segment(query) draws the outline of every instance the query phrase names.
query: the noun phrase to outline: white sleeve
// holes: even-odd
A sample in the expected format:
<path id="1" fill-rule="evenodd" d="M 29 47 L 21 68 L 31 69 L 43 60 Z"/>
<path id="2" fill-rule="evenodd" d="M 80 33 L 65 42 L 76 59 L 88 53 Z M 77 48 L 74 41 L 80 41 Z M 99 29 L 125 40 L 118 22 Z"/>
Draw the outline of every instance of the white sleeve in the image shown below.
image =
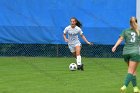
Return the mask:
<path id="1" fill-rule="evenodd" d="M 68 30 L 67 31 L 67 27 L 66 27 L 63 32 L 65 34 L 66 34 Z"/>
<path id="2" fill-rule="evenodd" d="M 83 32 L 80 28 L 79 30 L 80 36 L 81 34 L 82 36 Z"/>

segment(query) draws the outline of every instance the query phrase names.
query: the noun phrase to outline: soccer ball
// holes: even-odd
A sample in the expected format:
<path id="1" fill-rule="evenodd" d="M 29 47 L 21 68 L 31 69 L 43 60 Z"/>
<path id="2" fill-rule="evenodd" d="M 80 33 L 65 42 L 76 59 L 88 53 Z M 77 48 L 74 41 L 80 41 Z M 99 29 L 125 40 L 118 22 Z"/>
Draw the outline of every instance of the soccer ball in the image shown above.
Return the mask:
<path id="1" fill-rule="evenodd" d="M 71 63 L 69 66 L 69 68 L 72 72 L 73 71 L 77 70 L 77 65 L 75 63 Z"/>

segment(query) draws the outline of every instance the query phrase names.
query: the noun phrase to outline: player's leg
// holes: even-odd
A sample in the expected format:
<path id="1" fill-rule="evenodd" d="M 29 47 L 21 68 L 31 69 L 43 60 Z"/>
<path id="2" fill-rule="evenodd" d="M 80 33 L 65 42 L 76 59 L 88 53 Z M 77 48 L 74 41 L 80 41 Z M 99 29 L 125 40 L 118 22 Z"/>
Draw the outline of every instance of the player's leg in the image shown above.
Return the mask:
<path id="1" fill-rule="evenodd" d="M 132 84 L 134 88 L 134 92 L 135 91 L 139 90 L 137 86 L 137 82 L 136 75 L 136 70 L 133 75 Z M 129 68 L 129 62 L 126 62 L 128 66 Z"/>
<path id="2" fill-rule="evenodd" d="M 77 61 L 75 48 L 74 45 L 68 45 L 69 48 L 73 56 L 74 58 L 75 56 L 76 61 Z"/>
<path id="3" fill-rule="evenodd" d="M 137 75 L 136 70 L 133 75 L 132 82 L 131 80 L 133 87 L 134 93 L 139 93 L 140 90 L 139 89 L 137 86 L 137 82 L 136 73 Z"/>
<path id="4" fill-rule="evenodd" d="M 140 91 L 138 87 L 137 86 L 137 82 L 136 71 L 135 71 L 133 75 L 132 83 L 133 87 L 134 93 L 140 93 Z"/>
<path id="5" fill-rule="evenodd" d="M 136 76 L 136 69 L 139 63 L 138 62 L 130 61 L 129 68 L 128 69 L 128 73 L 130 73 L 132 75 L 131 80 L 134 90 L 134 93 L 139 93 L 139 88 L 137 87 Z M 127 84 L 127 79 L 126 82 Z"/>
<path id="6" fill-rule="evenodd" d="M 79 69 L 84 70 L 83 65 L 81 61 L 81 55 L 80 54 L 81 50 L 81 46 L 80 45 L 76 45 L 78 46 L 75 46 L 75 48 L 77 59 L 78 70 L 81 70 Z"/>
<path id="7" fill-rule="evenodd" d="M 137 65 L 138 67 L 138 62 L 130 61 L 129 62 L 128 71 L 125 81 L 124 85 L 121 89 L 122 93 L 124 93 L 129 84 L 133 79 L 133 75 L 136 71 Z M 137 92 L 136 91 L 136 93 L 137 93 Z"/>
<path id="8" fill-rule="evenodd" d="M 72 53 L 73 57 L 76 57 L 76 53 L 74 45 L 68 45 L 69 48 L 71 53 Z"/>
<path id="9" fill-rule="evenodd" d="M 140 91 L 138 87 L 137 88 L 137 83 L 136 70 L 133 75 L 132 83 L 134 91 L 134 93 L 140 93 Z M 135 61 L 135 63 L 136 61 L 138 65 L 140 61 L 140 55 L 131 55 L 133 56 L 131 60 Z"/>
<path id="10" fill-rule="evenodd" d="M 132 83 L 134 91 L 134 93 L 140 93 L 140 91 L 138 87 L 137 86 L 137 79 L 136 74 L 137 76 L 136 70 L 133 75 Z M 138 65 L 140 61 L 140 55 L 139 55 L 135 54 L 137 55 L 132 55 L 131 61 L 132 59 L 135 63 L 136 61 Z"/>
<path id="11" fill-rule="evenodd" d="M 128 55 L 125 55 L 124 58 L 124 60 L 128 66 L 129 68 L 129 59 L 130 59 Z M 120 90 L 121 90 L 121 93 L 125 93 L 127 88 L 125 85 L 123 86 L 122 86 Z"/>
<path id="12" fill-rule="evenodd" d="M 77 58 L 76 53 L 77 52 L 72 52 L 73 57 L 75 58 L 77 64 Z M 74 50 L 75 51 L 75 47 Z"/>
<path id="13" fill-rule="evenodd" d="M 73 57 L 77 58 L 76 57 L 76 52 L 72 52 Z"/>

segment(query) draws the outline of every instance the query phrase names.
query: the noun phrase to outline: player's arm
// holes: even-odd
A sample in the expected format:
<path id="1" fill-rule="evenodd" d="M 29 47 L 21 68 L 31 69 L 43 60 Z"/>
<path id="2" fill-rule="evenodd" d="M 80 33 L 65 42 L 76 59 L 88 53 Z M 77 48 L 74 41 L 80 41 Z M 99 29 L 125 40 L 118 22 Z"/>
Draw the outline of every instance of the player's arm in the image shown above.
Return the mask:
<path id="1" fill-rule="evenodd" d="M 67 32 L 67 28 L 65 28 L 63 32 L 63 37 L 66 43 L 67 41 L 68 43 L 68 40 L 66 36 Z"/>
<path id="2" fill-rule="evenodd" d="M 65 33 L 64 32 L 63 37 L 66 43 L 67 41 L 68 43 L 68 40 Z"/>
<path id="3" fill-rule="evenodd" d="M 117 47 L 120 45 L 124 38 L 121 36 L 120 37 L 112 49 L 112 52 L 115 52 Z"/>
<path id="4" fill-rule="evenodd" d="M 88 41 L 84 35 L 82 34 L 80 35 L 81 37 L 87 44 L 92 45 L 92 43 Z"/>

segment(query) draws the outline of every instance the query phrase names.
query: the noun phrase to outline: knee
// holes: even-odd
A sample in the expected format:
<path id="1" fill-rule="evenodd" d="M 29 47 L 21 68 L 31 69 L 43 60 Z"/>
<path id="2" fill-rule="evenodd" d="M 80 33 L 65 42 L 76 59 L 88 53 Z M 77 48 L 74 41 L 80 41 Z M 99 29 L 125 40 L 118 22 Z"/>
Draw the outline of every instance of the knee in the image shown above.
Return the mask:
<path id="1" fill-rule="evenodd" d="M 137 73 L 136 72 L 134 69 L 128 69 L 128 73 L 133 74 L 133 75 Z"/>

